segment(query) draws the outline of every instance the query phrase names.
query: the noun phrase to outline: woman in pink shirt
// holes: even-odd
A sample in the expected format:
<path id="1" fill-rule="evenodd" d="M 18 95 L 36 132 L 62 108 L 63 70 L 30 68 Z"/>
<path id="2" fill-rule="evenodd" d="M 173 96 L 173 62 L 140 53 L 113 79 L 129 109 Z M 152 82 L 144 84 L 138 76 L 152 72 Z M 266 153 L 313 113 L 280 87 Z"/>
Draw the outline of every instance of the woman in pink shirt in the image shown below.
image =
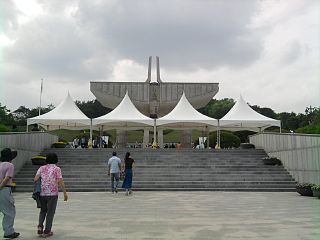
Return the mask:
<path id="1" fill-rule="evenodd" d="M 56 166 L 58 159 L 57 155 L 54 153 L 48 153 L 46 156 L 46 165 L 40 167 L 37 172 L 34 181 L 41 179 L 41 189 L 40 196 L 41 210 L 39 215 L 38 234 L 44 237 L 49 237 L 53 235 L 53 233 L 51 230 L 58 199 L 59 185 L 63 191 L 64 195 L 64 201 L 68 201 L 68 196 L 65 187 L 60 167 Z M 44 221 L 46 220 L 45 229 L 44 226 Z"/>

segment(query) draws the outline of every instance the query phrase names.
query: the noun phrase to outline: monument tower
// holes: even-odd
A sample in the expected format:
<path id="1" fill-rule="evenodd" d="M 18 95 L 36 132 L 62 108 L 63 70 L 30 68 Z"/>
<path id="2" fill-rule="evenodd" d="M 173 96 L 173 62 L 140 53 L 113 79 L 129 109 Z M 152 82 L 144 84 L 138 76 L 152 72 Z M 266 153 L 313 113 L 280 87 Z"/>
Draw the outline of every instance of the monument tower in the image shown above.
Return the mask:
<path id="1" fill-rule="evenodd" d="M 219 89 L 219 83 L 203 83 L 195 81 L 196 82 L 165 82 L 161 80 L 160 73 L 160 65 L 158 55 L 156 58 L 156 81 L 152 81 L 152 58 L 150 55 L 149 59 L 147 80 L 143 82 L 90 82 L 90 89 L 100 103 L 104 106 L 113 109 L 121 102 L 127 91 L 130 98 L 139 111 L 145 115 L 152 118 L 159 118 L 169 113 L 176 105 L 184 92 L 191 105 L 196 109 L 206 106 L 211 99 L 215 96 Z M 117 136 L 123 135 L 116 141 L 125 142 L 122 131 L 118 131 Z M 161 140 L 162 131 L 161 131 L 158 142 L 161 144 L 162 138 Z M 191 138 L 191 134 L 182 134 L 187 138 Z M 182 139 L 182 143 L 189 140 Z"/>
<path id="2" fill-rule="evenodd" d="M 146 82 L 90 82 L 90 89 L 100 103 L 104 106 L 113 109 L 121 102 L 127 90 L 130 98 L 139 111 L 149 117 L 156 118 L 162 117 L 171 111 L 176 105 L 180 99 L 184 90 L 187 98 L 196 110 L 203 107 L 215 96 L 219 89 L 218 83 L 197 83 L 197 81 L 191 83 L 173 82 L 165 82 L 160 79 L 160 71 L 159 56 L 156 57 L 156 81 L 152 82 L 151 80 L 152 60 L 152 56 L 149 57 L 148 72 L 148 76 Z"/>

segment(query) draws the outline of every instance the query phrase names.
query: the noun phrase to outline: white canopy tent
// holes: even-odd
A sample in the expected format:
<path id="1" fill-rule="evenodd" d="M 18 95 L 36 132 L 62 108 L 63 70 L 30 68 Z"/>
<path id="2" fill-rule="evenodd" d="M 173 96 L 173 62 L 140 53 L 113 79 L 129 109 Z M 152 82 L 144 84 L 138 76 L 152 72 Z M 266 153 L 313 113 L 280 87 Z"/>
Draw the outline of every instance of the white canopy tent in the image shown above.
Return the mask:
<path id="1" fill-rule="evenodd" d="M 201 129 L 207 132 L 209 138 L 209 132 L 212 128 L 216 129 L 218 124 L 217 120 L 202 114 L 195 109 L 190 103 L 186 97 L 184 92 L 179 101 L 175 107 L 171 112 L 164 116 L 156 120 L 157 126 L 161 129 L 167 128 L 174 129 Z M 208 147 L 209 145 L 209 141 L 207 141 Z"/>
<path id="2" fill-rule="evenodd" d="M 240 94 L 239 99 L 231 109 L 224 117 L 219 120 L 219 128 L 231 131 L 249 130 L 251 131 L 258 132 L 262 131 L 267 128 L 272 126 L 276 126 L 281 128 L 281 121 L 270 118 L 263 115 L 253 110 L 244 100 Z"/>
<path id="3" fill-rule="evenodd" d="M 183 93 L 179 101 L 175 107 L 171 112 L 164 116 L 156 120 L 157 126 L 162 127 L 175 129 L 176 128 L 184 128 L 188 129 L 193 128 L 202 128 L 206 126 L 210 128 L 216 128 L 218 123 L 216 119 L 207 116 L 202 114 L 195 109 L 190 103 L 187 99 L 184 93 Z"/>
<path id="4" fill-rule="evenodd" d="M 37 124 L 47 128 L 47 130 L 66 129 L 71 129 L 75 130 L 80 129 L 86 129 L 91 128 L 91 121 L 76 105 L 68 92 L 67 97 L 55 108 L 49 112 L 32 118 L 27 118 L 27 125 Z"/>
<path id="5" fill-rule="evenodd" d="M 103 127 L 105 129 L 113 129 L 117 128 L 134 130 L 135 129 L 140 129 L 144 127 L 149 127 L 154 126 L 154 120 L 142 114 L 134 105 L 129 97 L 127 92 L 123 99 L 120 103 L 115 109 L 108 113 L 100 117 L 93 119 L 92 122 L 93 126 Z"/>
<path id="6" fill-rule="evenodd" d="M 239 99 L 226 115 L 218 121 L 219 125 L 218 126 L 218 147 L 220 147 L 220 130 L 236 131 L 247 130 L 251 131 L 258 132 L 264 131 L 267 127 L 275 126 L 279 127 L 281 133 L 281 121 L 270 118 L 263 115 L 253 110 L 244 100 L 240 94 Z"/>

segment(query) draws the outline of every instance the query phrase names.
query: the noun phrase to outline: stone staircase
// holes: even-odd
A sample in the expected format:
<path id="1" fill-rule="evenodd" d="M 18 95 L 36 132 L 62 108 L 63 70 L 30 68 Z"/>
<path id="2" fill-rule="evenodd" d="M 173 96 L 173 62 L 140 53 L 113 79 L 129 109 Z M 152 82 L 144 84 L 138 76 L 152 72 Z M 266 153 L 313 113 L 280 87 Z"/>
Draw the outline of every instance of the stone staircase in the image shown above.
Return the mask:
<path id="1" fill-rule="evenodd" d="M 129 150 L 136 163 L 135 174 L 133 182 L 133 190 L 164 190 L 168 191 L 175 190 L 195 191 L 199 190 L 218 191 L 295 191 L 295 181 L 285 169 L 283 166 L 271 166 L 263 165 L 261 158 L 267 156 L 264 150 L 258 149 L 207 150 L 181 149 L 182 150 L 172 149 L 117 149 L 118 156 L 123 159 L 126 152 Z M 59 158 L 58 166 L 61 167 L 67 190 L 76 192 L 81 191 L 85 192 L 92 191 L 110 191 L 110 182 L 107 172 L 106 162 L 111 157 L 113 149 L 46 149 L 45 152 L 55 152 Z M 17 191 L 24 192 L 33 192 L 33 178 L 39 166 L 32 165 L 30 160 L 14 178 L 14 180 L 17 184 Z"/>

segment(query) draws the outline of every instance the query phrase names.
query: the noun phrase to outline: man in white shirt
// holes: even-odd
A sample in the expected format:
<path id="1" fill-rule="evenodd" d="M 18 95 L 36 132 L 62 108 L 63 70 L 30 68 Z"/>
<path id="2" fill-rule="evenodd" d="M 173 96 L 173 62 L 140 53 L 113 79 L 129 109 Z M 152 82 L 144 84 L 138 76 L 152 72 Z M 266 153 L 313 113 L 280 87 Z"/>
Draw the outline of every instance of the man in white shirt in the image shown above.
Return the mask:
<path id="1" fill-rule="evenodd" d="M 112 175 L 111 176 L 111 187 L 112 193 L 116 192 L 116 193 L 118 192 L 117 187 L 118 189 L 119 180 L 119 176 L 121 169 L 121 160 L 116 155 L 118 154 L 115 152 L 113 152 L 113 156 L 109 159 L 108 164 L 108 176 Z M 114 181 L 116 181 L 116 185 L 114 185 Z"/>

